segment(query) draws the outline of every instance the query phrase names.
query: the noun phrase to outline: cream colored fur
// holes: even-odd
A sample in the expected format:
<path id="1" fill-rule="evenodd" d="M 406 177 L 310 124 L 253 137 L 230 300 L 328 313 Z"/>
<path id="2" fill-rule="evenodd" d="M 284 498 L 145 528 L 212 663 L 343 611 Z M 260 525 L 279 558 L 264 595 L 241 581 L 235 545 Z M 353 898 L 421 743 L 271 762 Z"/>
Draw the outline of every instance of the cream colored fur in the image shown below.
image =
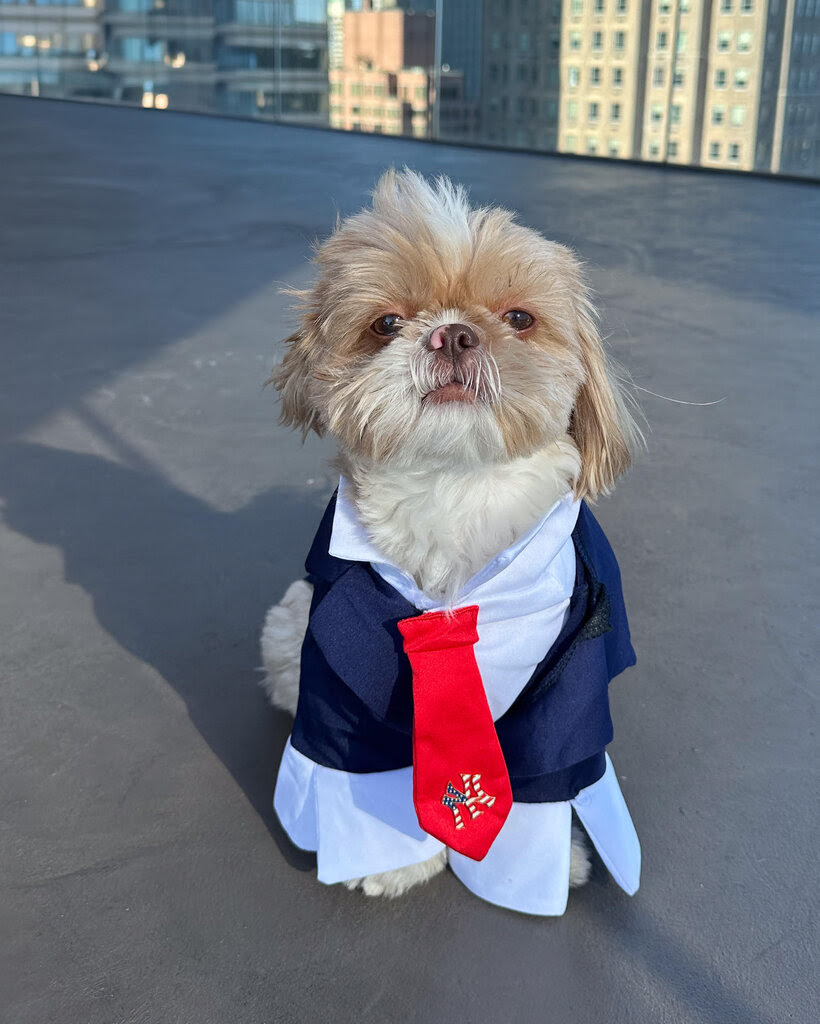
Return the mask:
<path id="1" fill-rule="evenodd" d="M 580 498 L 605 493 L 629 464 L 632 447 L 641 439 L 607 361 L 579 261 L 569 250 L 516 223 L 511 212 L 496 208 L 471 208 L 465 191 L 442 177 L 431 183 L 411 171 L 385 173 L 375 189 L 372 206 L 343 221 L 316 252 L 320 276 L 313 288 L 300 293 L 301 326 L 288 340 L 285 357 L 271 379 L 281 394 L 283 423 L 333 435 L 339 444 L 341 469 L 352 484 L 357 513 L 380 549 L 428 594 L 447 604 L 453 602 L 466 581 L 537 522 L 569 488 Z M 298 698 L 299 651 L 307 622 L 311 590 L 299 580 L 268 614 L 262 636 L 265 685 L 273 705 L 294 714 Z M 425 863 L 344 883 L 369 895 L 396 896 L 443 870 L 447 858 L 441 853 Z M 437 326 L 466 323 L 479 343 L 450 362 L 429 343 Z M 572 828 L 570 885 L 582 885 L 589 876 L 589 859 L 581 830 Z M 374 328 L 388 314 L 399 318 L 399 331 L 387 339 Z M 514 329 L 506 315 L 510 310 L 528 313 L 531 326 Z M 436 391 L 463 386 L 457 401 L 429 401 Z"/>
<path id="2" fill-rule="evenodd" d="M 485 466 L 425 466 L 409 470 L 375 462 L 347 460 L 347 474 L 352 484 L 359 516 L 381 551 L 415 579 L 422 591 L 451 604 L 467 581 L 500 552 L 529 530 L 559 498 L 571 490 L 580 469 L 580 457 L 571 439 L 567 438 L 533 454 L 507 462 Z"/>
<path id="3" fill-rule="evenodd" d="M 303 580 L 297 580 L 290 585 L 280 603 L 271 607 L 268 611 L 262 632 L 261 641 L 264 675 L 262 684 L 273 706 L 295 716 L 298 703 L 301 649 L 307 626 L 313 586 Z"/>

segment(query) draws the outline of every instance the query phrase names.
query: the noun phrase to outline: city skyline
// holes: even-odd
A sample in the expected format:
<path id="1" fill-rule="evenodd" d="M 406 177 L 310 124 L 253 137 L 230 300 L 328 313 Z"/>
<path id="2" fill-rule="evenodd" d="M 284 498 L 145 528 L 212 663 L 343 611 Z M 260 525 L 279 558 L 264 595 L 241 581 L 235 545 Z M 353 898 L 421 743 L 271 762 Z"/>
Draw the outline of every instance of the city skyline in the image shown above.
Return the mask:
<path id="1" fill-rule="evenodd" d="M 443 0 L 439 3 L 377 0 L 0 0 L 0 91 L 137 104 L 162 110 L 202 110 L 313 125 L 623 159 L 820 177 L 820 0 Z M 437 31 L 436 8 L 443 14 Z"/>

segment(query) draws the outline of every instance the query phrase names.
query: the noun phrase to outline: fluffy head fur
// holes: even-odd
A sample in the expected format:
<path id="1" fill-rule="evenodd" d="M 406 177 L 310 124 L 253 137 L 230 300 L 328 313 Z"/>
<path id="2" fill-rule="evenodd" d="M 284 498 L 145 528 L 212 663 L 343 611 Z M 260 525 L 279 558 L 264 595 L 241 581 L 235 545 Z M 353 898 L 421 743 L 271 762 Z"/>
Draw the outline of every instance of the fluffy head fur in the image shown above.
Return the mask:
<path id="1" fill-rule="evenodd" d="M 353 483 L 359 515 L 381 549 L 431 593 L 451 600 L 471 575 L 536 522 L 571 487 L 579 498 L 605 493 L 628 464 L 636 430 L 609 370 L 579 263 L 568 249 L 517 223 L 510 212 L 497 208 L 470 208 L 465 191 L 442 177 L 431 183 L 408 170 L 384 174 L 375 189 L 372 206 L 342 222 L 316 252 L 320 276 L 312 289 L 301 293 L 302 321 L 272 379 L 282 396 L 283 422 L 338 439 L 343 470 Z M 397 317 L 389 338 L 379 334 L 380 317 Z"/>
<path id="2" fill-rule="evenodd" d="M 288 352 L 272 379 L 282 394 L 284 423 L 333 434 L 348 456 L 406 467 L 485 465 L 525 457 L 569 436 L 580 451 L 581 467 L 574 487 L 579 498 L 605 492 L 628 465 L 635 429 L 609 371 L 580 265 L 569 250 L 516 223 L 511 212 L 497 208 L 470 209 L 465 191 L 441 177 L 431 184 L 415 173 L 388 171 L 375 188 L 372 207 L 341 222 L 316 253 L 321 277 L 312 289 L 302 294 L 302 326 L 288 341 Z M 479 339 L 464 382 L 476 400 L 433 404 L 424 400 L 451 372 L 428 341 L 436 327 L 450 323 L 469 324 Z M 399 333 L 391 339 L 378 338 L 369 328 L 380 317 L 390 313 L 401 316 Z M 535 324 L 525 332 L 518 332 L 501 317 L 515 308 L 531 314 Z"/>

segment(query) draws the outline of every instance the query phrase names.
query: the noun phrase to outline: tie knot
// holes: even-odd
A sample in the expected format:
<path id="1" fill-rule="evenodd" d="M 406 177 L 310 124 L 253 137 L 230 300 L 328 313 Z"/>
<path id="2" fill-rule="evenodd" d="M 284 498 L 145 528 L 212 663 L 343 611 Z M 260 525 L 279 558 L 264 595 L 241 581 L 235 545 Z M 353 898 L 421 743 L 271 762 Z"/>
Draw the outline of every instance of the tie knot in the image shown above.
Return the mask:
<path id="1" fill-rule="evenodd" d="M 404 649 L 408 655 L 418 653 L 430 653 L 465 646 L 472 647 L 478 640 L 477 624 L 478 606 L 474 605 L 452 610 L 429 612 L 399 621 L 398 626 L 402 636 Z"/>

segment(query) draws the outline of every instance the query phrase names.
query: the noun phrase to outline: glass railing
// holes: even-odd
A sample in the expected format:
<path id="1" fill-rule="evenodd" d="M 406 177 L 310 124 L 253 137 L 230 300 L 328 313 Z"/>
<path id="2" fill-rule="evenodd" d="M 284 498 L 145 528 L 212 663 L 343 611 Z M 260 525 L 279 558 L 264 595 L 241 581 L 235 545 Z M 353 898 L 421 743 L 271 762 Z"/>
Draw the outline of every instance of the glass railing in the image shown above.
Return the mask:
<path id="1" fill-rule="evenodd" d="M 820 178 L 820 0 L 437 0 L 67 0 L 0 0 L 0 93 L 99 100 L 167 110 L 203 111 L 351 130 L 545 151 Z"/>

